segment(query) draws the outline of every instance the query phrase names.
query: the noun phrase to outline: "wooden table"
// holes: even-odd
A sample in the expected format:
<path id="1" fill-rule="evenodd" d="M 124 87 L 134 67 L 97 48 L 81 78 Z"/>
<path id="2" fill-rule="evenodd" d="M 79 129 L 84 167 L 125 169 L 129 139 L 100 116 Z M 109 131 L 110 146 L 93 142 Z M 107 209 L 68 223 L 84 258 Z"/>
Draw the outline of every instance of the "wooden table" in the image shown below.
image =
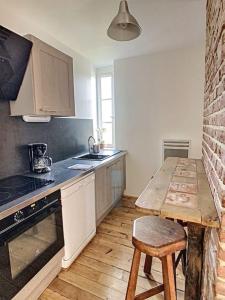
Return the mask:
<path id="1" fill-rule="evenodd" d="M 188 243 L 187 264 L 185 290 L 185 300 L 196 300 L 200 299 L 201 293 L 201 285 L 203 265 L 204 239 L 205 227 L 211 227 L 218 228 L 220 224 L 217 212 L 214 203 L 206 175 L 203 164 L 201 160 L 177 158 L 167 158 L 162 167 L 151 180 L 146 188 L 135 203 L 138 210 L 147 214 L 156 215 L 165 218 L 170 218 L 180 220 L 187 222 L 188 234 Z"/>

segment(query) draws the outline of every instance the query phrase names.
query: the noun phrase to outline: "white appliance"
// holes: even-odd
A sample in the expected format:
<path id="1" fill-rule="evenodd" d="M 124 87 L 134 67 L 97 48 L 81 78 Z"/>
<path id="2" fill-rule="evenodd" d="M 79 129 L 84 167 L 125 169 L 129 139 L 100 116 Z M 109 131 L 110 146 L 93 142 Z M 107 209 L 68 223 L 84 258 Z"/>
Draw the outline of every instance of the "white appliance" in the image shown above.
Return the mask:
<path id="1" fill-rule="evenodd" d="M 75 183 L 68 185 L 61 190 L 62 204 L 63 228 L 64 232 L 65 248 L 65 255 L 62 261 L 62 268 L 68 268 L 77 257 L 83 249 L 93 237 L 96 233 L 95 201 L 95 176 L 93 172 Z"/>

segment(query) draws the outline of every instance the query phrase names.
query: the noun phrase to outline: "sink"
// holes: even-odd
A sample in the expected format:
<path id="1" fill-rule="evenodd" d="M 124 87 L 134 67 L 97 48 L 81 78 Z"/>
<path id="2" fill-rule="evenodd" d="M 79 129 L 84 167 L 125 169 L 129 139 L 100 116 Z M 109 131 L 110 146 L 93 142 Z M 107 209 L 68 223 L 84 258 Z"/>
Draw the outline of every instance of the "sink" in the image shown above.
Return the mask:
<path id="1" fill-rule="evenodd" d="M 110 158 L 110 155 L 94 154 L 84 154 L 86 155 L 82 155 L 78 157 L 76 157 L 76 159 L 81 160 L 104 160 L 108 158 L 109 156 Z"/>

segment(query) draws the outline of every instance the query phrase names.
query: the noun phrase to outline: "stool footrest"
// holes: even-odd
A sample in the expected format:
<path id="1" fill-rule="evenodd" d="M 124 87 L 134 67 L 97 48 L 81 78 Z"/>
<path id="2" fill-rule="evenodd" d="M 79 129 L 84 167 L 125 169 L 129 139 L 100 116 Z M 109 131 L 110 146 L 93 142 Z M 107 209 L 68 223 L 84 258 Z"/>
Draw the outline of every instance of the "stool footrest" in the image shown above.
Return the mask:
<path id="1" fill-rule="evenodd" d="M 164 284 L 162 284 L 160 285 L 155 287 L 149 290 L 135 296 L 135 300 L 144 300 L 157 294 L 162 293 L 160 292 L 164 291 Z"/>

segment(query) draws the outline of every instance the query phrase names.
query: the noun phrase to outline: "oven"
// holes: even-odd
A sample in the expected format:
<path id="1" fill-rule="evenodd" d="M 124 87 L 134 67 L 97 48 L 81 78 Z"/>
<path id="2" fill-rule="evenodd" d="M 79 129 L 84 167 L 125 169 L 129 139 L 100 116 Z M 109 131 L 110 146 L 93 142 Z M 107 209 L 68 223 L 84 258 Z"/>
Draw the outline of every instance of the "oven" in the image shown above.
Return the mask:
<path id="1" fill-rule="evenodd" d="M 62 221 L 62 214 L 60 192 L 56 191 L 48 196 L 32 204 L 0 221 L 0 299 L 3 300 L 12 299 L 52 258 L 63 248 L 64 244 Z"/>

